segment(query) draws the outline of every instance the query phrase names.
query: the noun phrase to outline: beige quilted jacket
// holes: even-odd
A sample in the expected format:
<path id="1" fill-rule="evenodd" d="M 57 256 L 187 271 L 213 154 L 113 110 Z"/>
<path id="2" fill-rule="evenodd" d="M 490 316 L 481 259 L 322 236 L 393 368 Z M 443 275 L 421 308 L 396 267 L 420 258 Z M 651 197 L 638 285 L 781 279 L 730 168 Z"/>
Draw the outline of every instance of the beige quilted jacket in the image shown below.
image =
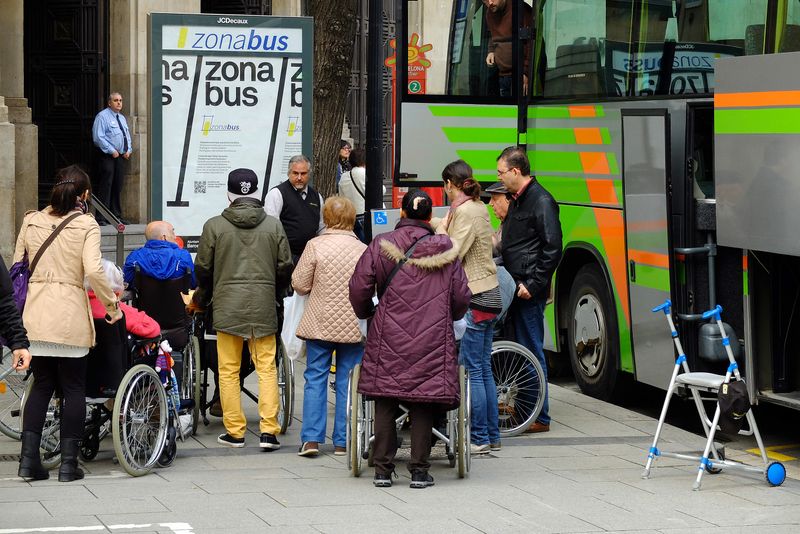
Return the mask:
<path id="1" fill-rule="evenodd" d="M 326 229 L 321 235 L 309 241 L 292 275 L 292 287 L 300 294 L 309 294 L 305 309 L 296 333 L 298 338 L 343 343 L 356 343 L 361 341 L 362 337 L 358 322 L 349 300 L 349 282 L 358 261 L 366 247 L 352 232 L 341 230 Z"/>

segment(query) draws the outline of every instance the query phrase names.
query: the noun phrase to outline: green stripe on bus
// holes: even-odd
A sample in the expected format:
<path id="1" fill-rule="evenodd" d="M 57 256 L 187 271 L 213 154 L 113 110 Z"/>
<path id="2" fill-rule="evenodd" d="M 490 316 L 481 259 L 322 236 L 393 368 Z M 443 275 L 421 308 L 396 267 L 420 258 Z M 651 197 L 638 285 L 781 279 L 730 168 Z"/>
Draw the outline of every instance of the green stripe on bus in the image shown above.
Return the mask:
<path id="1" fill-rule="evenodd" d="M 614 180 L 614 187 L 615 193 L 619 203 L 623 203 L 624 205 L 623 199 L 623 195 L 622 180 Z"/>
<path id="2" fill-rule="evenodd" d="M 657 290 L 668 292 L 670 291 L 670 283 L 669 270 L 667 269 L 644 265 L 645 264 L 636 264 L 636 278 L 635 282 L 630 282 L 633 284 Z"/>
<path id="3" fill-rule="evenodd" d="M 587 187 L 585 179 L 581 178 L 561 177 L 537 175 L 537 179 L 542 186 L 559 202 L 565 202 L 575 204 L 591 204 L 591 199 Z"/>
<path id="4" fill-rule="evenodd" d="M 605 111 L 603 107 L 604 106 L 596 105 L 595 108 L 596 116 L 599 117 L 605 117 Z"/>
<path id="5" fill-rule="evenodd" d="M 528 118 L 537 119 L 570 119 L 570 114 L 568 108 L 561 106 L 556 106 L 554 107 L 529 107 L 527 115 Z"/>
<path id="6" fill-rule="evenodd" d="M 716 134 L 800 134 L 800 108 L 763 108 L 761 109 L 716 109 L 714 113 L 714 128 Z"/>
<path id="7" fill-rule="evenodd" d="M 491 128 L 469 127 L 441 127 L 448 140 L 453 143 L 495 143 L 504 145 L 504 146 L 517 144 L 517 128 Z"/>
<path id="8" fill-rule="evenodd" d="M 749 289 L 748 272 L 744 270 L 743 275 L 743 296 L 749 296 Z"/>
<path id="9" fill-rule="evenodd" d="M 610 134 L 608 128 L 605 128 L 605 127 L 600 129 L 601 136 L 603 144 L 611 144 L 611 139 Z"/>
<path id="10" fill-rule="evenodd" d="M 517 110 L 515 106 L 453 106 L 431 105 L 428 107 L 434 117 L 476 117 L 499 118 L 515 118 L 517 115 Z"/>
<path id="11" fill-rule="evenodd" d="M 567 172 L 582 173 L 583 169 L 579 153 L 575 152 L 545 151 L 528 151 L 528 155 L 531 165 L 532 171 L 537 173 L 544 172 Z M 457 154 L 475 169 L 496 169 L 496 159 L 499 154 L 498 150 L 458 150 Z"/>
<path id="12" fill-rule="evenodd" d="M 609 165 L 609 169 L 611 174 L 615 175 L 619 174 L 619 169 L 615 154 L 616 153 L 610 152 L 606 154 Z"/>

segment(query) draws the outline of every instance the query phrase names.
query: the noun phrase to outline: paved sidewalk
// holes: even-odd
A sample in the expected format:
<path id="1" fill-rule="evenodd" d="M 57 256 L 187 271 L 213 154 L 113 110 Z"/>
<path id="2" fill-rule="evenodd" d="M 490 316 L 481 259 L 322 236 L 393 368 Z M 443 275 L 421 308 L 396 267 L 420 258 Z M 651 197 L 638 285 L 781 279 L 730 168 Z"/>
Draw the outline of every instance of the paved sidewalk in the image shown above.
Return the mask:
<path id="1" fill-rule="evenodd" d="M 504 440 L 501 451 L 473 459 L 470 477 L 461 481 L 442 455 L 432 461 L 436 486 L 423 490 L 410 490 L 407 470 L 402 463 L 397 467 L 400 477 L 390 489 L 373 489 L 371 471 L 358 478 L 349 477 L 344 457 L 336 457 L 329 442 L 316 460 L 296 456 L 302 415 L 302 365 L 297 366 L 296 418 L 287 435 L 279 437 L 284 448 L 270 454 L 258 450 L 257 424 L 251 424 L 245 449 L 228 449 L 216 445 L 216 435 L 223 431 L 219 418 L 200 428 L 196 437 L 180 445 L 175 464 L 140 478 L 129 477 L 112 461 L 113 447 L 110 438 L 103 442 L 97 459 L 86 464 L 87 479 L 68 484 L 51 481 L 25 483 L 15 477 L 17 465 L 18 444 L 0 435 L 0 534 L 55 531 L 64 532 L 297 532 L 301 533 L 416 532 L 530 532 L 753 533 L 794 533 L 800 531 L 800 471 L 790 466 L 790 477 L 781 488 L 770 488 L 761 476 L 732 474 L 705 476 L 701 492 L 691 491 L 696 465 L 662 458 L 649 481 L 641 479 L 642 466 L 656 422 L 650 418 L 554 385 L 551 389 L 551 432 Z M 665 428 L 662 450 L 697 452 L 705 440 L 673 427 Z M 728 457 L 755 464 L 759 459 L 745 452 L 728 449 Z M 250 422 L 256 422 L 256 404 L 244 398 Z"/>

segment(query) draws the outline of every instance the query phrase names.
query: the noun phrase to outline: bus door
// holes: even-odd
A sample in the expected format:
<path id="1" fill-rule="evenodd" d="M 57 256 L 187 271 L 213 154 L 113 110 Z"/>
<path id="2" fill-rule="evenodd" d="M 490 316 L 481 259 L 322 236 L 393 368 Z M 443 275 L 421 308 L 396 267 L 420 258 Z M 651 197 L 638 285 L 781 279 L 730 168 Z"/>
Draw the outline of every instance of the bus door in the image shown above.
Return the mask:
<path id="1" fill-rule="evenodd" d="M 669 115 L 665 109 L 649 110 L 622 110 L 623 151 L 623 179 L 626 243 L 629 284 L 629 304 L 632 332 L 635 373 L 638 381 L 663 388 L 668 380 L 674 364 L 672 338 L 664 334 L 668 327 L 662 313 L 651 313 L 652 308 L 664 302 L 671 295 L 670 278 L 671 250 L 668 224 L 670 176 L 669 171 Z"/>

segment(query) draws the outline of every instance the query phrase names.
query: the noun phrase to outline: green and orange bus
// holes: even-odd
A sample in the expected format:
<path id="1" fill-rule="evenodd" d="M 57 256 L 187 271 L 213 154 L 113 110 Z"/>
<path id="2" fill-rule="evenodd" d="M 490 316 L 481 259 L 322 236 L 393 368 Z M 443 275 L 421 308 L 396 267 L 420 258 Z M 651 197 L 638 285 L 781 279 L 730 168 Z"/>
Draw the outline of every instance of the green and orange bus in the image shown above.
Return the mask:
<path id="1" fill-rule="evenodd" d="M 697 316 L 718 302 L 731 329 L 753 397 L 800 408 L 800 346 L 792 342 L 800 331 L 800 209 L 800 54 L 789 53 L 800 49 L 800 1 L 791 0 L 505 0 L 512 12 L 510 44 L 514 60 L 509 95 L 501 95 L 498 68 L 486 62 L 492 36 L 485 19 L 488 0 L 407 0 L 398 6 L 397 42 L 409 42 L 409 50 L 399 53 L 398 86 L 395 123 L 394 178 L 398 186 L 439 186 L 441 169 L 454 158 L 468 161 L 483 184 L 496 181 L 496 156 L 508 144 L 526 146 L 535 176 L 559 201 L 565 253 L 554 278 L 554 298 L 546 313 L 546 343 L 550 365 L 570 365 L 581 390 L 599 398 L 612 398 L 626 373 L 638 381 L 665 389 L 674 363 L 672 342 L 664 319 L 649 310 L 669 298 L 673 301 L 681 337 L 694 370 L 713 370 L 721 349 Z"/>

